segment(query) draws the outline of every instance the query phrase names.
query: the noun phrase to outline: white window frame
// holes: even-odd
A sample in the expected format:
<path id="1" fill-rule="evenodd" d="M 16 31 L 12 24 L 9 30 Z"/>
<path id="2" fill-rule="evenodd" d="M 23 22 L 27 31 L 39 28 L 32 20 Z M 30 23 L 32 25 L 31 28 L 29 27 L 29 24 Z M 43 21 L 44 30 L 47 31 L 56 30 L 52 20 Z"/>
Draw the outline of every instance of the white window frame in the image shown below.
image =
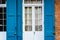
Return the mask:
<path id="1" fill-rule="evenodd" d="M 24 13 L 24 7 L 36 6 L 42 6 L 42 26 L 43 30 L 42 30 L 44 33 L 44 0 L 43 0 L 42 4 L 24 4 L 24 0 L 23 1 L 22 6 L 22 10 L 23 14 L 22 15 L 23 23 L 22 27 L 23 25 L 22 29 L 24 33 L 25 29 L 24 30 L 25 23 L 24 25 L 25 21 L 25 19 L 24 16 L 25 18 Z M 33 21 L 33 20 L 32 19 L 32 21 Z M 34 29 L 34 31 L 35 31 L 35 30 Z M 44 35 L 44 34 L 43 33 L 43 35 Z"/>
<path id="2" fill-rule="evenodd" d="M 0 7 L 6 7 L 6 4 L 0 4 Z"/>

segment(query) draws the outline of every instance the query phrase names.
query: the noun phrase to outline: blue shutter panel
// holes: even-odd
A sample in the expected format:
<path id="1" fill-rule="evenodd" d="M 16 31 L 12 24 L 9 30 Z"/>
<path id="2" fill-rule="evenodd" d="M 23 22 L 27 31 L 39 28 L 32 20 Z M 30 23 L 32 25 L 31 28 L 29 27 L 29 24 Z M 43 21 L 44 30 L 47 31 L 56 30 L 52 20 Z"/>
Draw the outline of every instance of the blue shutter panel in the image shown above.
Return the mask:
<path id="1" fill-rule="evenodd" d="M 22 31 L 23 29 L 22 26 L 23 28 L 22 23 L 22 13 L 23 15 L 22 11 L 23 13 L 22 6 L 22 1 L 24 0 L 18 0 L 18 40 L 22 40 L 22 35 L 23 37 L 22 33 L 23 35 Z"/>
<path id="2" fill-rule="evenodd" d="M 54 40 L 56 38 L 53 36 L 56 36 L 52 33 L 54 33 L 54 0 L 44 0 L 44 25 L 45 31 L 44 29 L 45 33 L 44 31 L 45 35 L 45 40 Z"/>
<path id="3" fill-rule="evenodd" d="M 7 0 L 7 40 L 16 40 L 16 36 L 15 33 L 16 29 L 15 31 L 16 23 L 16 0 Z"/>

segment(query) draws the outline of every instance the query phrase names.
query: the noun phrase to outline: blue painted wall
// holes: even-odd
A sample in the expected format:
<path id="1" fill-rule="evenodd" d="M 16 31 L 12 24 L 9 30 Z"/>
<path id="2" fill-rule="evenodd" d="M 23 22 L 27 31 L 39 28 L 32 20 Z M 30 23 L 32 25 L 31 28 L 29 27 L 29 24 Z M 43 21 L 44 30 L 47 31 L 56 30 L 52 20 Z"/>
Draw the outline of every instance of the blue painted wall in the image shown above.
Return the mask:
<path id="1" fill-rule="evenodd" d="M 16 0 L 18 1 L 14 0 L 7 0 L 7 17 L 6 15 L 7 19 L 7 40 L 23 40 L 22 35 L 22 29 L 23 31 L 22 27 L 23 29 L 22 24 L 23 24 L 22 21 L 22 0 Z M 54 0 L 44 0 L 44 37 L 45 39 L 43 40 L 55 40 L 55 35 L 53 34 L 54 32 Z"/>

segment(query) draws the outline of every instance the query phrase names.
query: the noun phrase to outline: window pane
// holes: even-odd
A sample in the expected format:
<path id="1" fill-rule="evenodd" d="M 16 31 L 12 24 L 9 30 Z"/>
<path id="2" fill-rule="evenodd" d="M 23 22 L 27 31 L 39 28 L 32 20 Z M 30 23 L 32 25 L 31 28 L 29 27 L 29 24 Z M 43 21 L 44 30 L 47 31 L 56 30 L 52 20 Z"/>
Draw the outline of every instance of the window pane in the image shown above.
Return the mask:
<path id="1" fill-rule="evenodd" d="M 6 31 L 6 7 L 0 7 L 0 31 Z M 0 0 L 0 4 L 5 4 L 6 2 L 6 0 Z"/>
<path id="2" fill-rule="evenodd" d="M 38 25 L 35 26 L 35 31 L 38 31 Z"/>
<path id="3" fill-rule="evenodd" d="M 42 31 L 42 25 L 38 26 L 37 24 L 35 27 L 35 31 Z"/>
<path id="4" fill-rule="evenodd" d="M 38 31 L 42 31 L 42 25 L 40 25 L 38 29 Z"/>
<path id="5" fill-rule="evenodd" d="M 0 14 L 0 19 L 3 19 L 3 14 Z"/>
<path id="6" fill-rule="evenodd" d="M 3 31 L 3 26 L 0 26 L 0 31 Z"/>
<path id="7" fill-rule="evenodd" d="M 28 4 L 33 3 L 31 4 L 35 3 L 33 4 L 38 3 L 42 3 L 42 0 L 24 0 L 24 3 Z"/>
<path id="8" fill-rule="evenodd" d="M 33 13 L 29 14 L 29 19 L 32 20 L 32 14 Z"/>
<path id="9" fill-rule="evenodd" d="M 5 4 L 6 2 L 6 0 L 0 0 L 0 4 Z"/>
<path id="10" fill-rule="evenodd" d="M 6 26 L 4 26 L 4 31 L 6 31 Z"/>
<path id="11" fill-rule="evenodd" d="M 2 0 L 2 4 L 5 4 L 6 0 Z"/>
<path id="12" fill-rule="evenodd" d="M 35 7 L 35 31 L 42 31 L 42 7 Z"/>
<path id="13" fill-rule="evenodd" d="M 25 31 L 32 31 L 32 8 L 30 7 L 25 7 Z"/>
<path id="14" fill-rule="evenodd" d="M 25 31 L 32 31 L 32 26 L 25 26 Z"/>
<path id="15" fill-rule="evenodd" d="M 0 20 L 0 25 L 4 24 L 3 23 L 3 20 Z"/>
<path id="16" fill-rule="evenodd" d="M 35 25 L 38 25 L 38 20 L 35 20 Z"/>
<path id="17" fill-rule="evenodd" d="M 0 0 L 0 4 L 2 4 L 2 0 Z"/>
<path id="18" fill-rule="evenodd" d="M 29 25 L 32 25 L 32 20 L 29 20 Z"/>
<path id="19" fill-rule="evenodd" d="M 0 14 L 2 14 L 2 8 L 0 8 Z"/>

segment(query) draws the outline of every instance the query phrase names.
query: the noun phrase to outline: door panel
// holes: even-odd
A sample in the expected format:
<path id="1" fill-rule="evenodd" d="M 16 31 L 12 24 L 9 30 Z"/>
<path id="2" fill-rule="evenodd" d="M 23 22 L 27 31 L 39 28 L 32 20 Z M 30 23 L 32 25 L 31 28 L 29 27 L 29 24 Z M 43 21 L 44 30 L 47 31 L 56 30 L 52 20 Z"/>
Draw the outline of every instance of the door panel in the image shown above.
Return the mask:
<path id="1" fill-rule="evenodd" d="M 23 15 L 24 13 L 23 17 L 24 19 L 23 23 L 24 21 L 23 26 L 24 24 L 23 29 L 24 29 L 23 32 L 23 40 L 33 40 L 34 36 L 33 38 L 34 34 L 33 36 L 33 32 L 32 28 L 33 30 L 32 23 L 32 7 L 24 7 L 24 12 Z"/>
<path id="2" fill-rule="evenodd" d="M 34 37 L 33 32 L 27 32 L 23 33 L 24 37 L 23 35 L 23 40 L 34 40 Z"/>
<path id="3" fill-rule="evenodd" d="M 24 7 L 24 11 L 23 16 L 24 21 L 22 22 L 24 22 L 23 25 L 23 40 L 44 40 L 44 27 L 42 26 L 43 24 L 42 20 L 43 22 L 42 18 L 43 20 L 42 16 L 43 12 L 42 14 L 42 7 L 38 6 L 31 6 L 29 7 Z"/>
<path id="4" fill-rule="evenodd" d="M 33 40 L 44 40 L 44 29 L 43 24 L 44 26 L 43 21 L 43 17 L 42 19 L 43 12 L 42 14 L 43 10 L 42 12 L 42 7 L 35 7 L 35 31 L 34 35 L 35 39 Z"/>

